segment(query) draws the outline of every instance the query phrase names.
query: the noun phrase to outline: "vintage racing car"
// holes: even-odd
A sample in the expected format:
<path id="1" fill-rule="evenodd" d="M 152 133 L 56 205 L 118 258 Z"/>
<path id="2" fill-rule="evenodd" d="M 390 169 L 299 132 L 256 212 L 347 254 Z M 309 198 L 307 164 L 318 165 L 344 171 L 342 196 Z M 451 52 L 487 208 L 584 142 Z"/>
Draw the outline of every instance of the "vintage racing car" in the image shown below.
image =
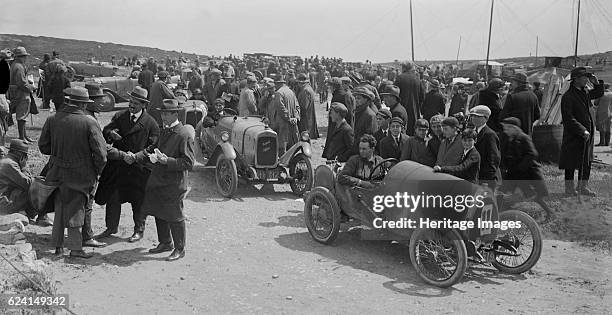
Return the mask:
<path id="1" fill-rule="evenodd" d="M 308 132 L 302 132 L 300 140 L 279 157 L 277 133 L 270 128 L 261 116 L 255 116 L 239 117 L 235 115 L 225 115 L 220 117 L 215 126 L 207 128 L 200 128 L 199 141 L 203 153 L 208 159 L 205 166 L 215 168 L 216 183 L 219 191 L 224 197 L 230 197 L 236 192 L 239 176 L 251 183 L 289 183 L 292 190 L 295 194 L 300 195 L 311 189 L 314 177 L 311 161 L 311 146 Z M 226 113 L 232 110 L 226 108 Z"/>
<path id="2" fill-rule="evenodd" d="M 466 269 L 469 256 L 479 263 L 490 263 L 499 270 L 510 273 L 522 273 L 531 269 L 538 262 L 542 248 L 542 235 L 536 221 L 524 212 L 513 210 L 498 212 L 497 203 L 490 189 L 469 182 L 447 174 L 433 173 L 431 168 L 412 161 L 403 161 L 392 166 L 398 160 L 386 159 L 373 168 L 382 170 L 380 178 L 370 178 L 376 186 L 371 189 L 344 186 L 338 183 L 336 176 L 341 166 L 336 161 L 316 167 L 314 188 L 305 195 L 304 218 L 310 234 L 317 242 L 328 244 L 334 241 L 338 234 L 341 222 L 352 220 L 370 228 L 363 231 L 371 234 L 382 233 L 384 239 L 408 243 L 410 259 L 419 276 L 427 283 L 441 287 L 452 286 L 461 279 Z M 386 197 L 404 193 L 420 197 L 437 196 L 481 196 L 481 204 L 474 203 L 465 205 L 462 211 L 442 205 L 431 204 L 420 204 L 416 207 L 392 201 L 384 203 L 384 210 L 380 210 L 380 196 Z M 503 228 L 498 225 L 504 222 L 514 222 L 515 228 Z M 448 225 L 449 221 L 453 225 L 464 222 L 466 228 Z M 468 229 L 468 222 L 479 223 Z M 411 227 L 408 220 L 413 220 L 415 224 Z M 378 235 L 370 239 L 382 239 Z M 439 224 L 432 227 L 432 221 Z M 428 223 L 423 226 L 421 221 Z"/>

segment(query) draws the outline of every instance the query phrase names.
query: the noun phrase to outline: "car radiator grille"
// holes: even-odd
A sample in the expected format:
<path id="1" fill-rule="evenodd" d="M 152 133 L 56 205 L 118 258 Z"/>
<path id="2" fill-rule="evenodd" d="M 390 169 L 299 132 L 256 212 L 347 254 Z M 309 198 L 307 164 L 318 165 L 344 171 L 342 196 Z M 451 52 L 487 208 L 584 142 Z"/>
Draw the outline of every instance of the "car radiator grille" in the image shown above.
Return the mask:
<path id="1" fill-rule="evenodd" d="M 256 156 L 257 160 L 257 164 L 261 166 L 272 166 L 276 163 L 277 159 L 277 143 L 275 137 L 260 137 L 257 142 L 257 154 Z"/>

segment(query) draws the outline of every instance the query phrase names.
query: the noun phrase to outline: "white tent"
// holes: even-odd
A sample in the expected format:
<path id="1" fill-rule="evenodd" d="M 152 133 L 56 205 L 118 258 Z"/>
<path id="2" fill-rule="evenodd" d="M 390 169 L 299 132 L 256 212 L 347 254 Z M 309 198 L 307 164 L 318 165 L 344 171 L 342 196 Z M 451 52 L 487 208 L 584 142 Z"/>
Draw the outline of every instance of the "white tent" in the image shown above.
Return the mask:
<path id="1" fill-rule="evenodd" d="M 540 104 L 541 114 L 539 125 L 560 125 L 562 120 L 561 113 L 561 97 L 568 89 L 570 85 L 569 76 L 569 70 L 560 68 L 553 67 L 551 68 L 544 68 L 528 72 L 528 82 L 532 83 L 536 81 L 540 82 L 543 93 L 542 104 Z"/>

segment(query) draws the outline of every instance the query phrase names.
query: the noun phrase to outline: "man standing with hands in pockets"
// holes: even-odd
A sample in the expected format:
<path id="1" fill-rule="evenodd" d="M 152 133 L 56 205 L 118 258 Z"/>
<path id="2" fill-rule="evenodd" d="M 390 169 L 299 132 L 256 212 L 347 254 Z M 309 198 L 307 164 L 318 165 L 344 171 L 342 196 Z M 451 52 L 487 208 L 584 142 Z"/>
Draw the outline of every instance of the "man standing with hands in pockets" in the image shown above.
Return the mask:
<path id="1" fill-rule="evenodd" d="M 159 242 L 158 246 L 148 251 L 153 254 L 172 251 L 171 255 L 165 259 L 172 262 L 185 256 L 185 217 L 183 213 L 183 200 L 187 192 L 187 183 L 188 171 L 192 170 L 195 161 L 194 144 L 195 130 L 189 125 L 184 125 L 177 119 L 181 109 L 176 99 L 165 99 L 160 110 L 163 126 L 157 145 L 148 148 L 136 154 L 136 160 L 140 162 L 151 161 L 152 169 L 145 188 L 145 196 L 142 208 L 144 213 L 155 217 Z"/>

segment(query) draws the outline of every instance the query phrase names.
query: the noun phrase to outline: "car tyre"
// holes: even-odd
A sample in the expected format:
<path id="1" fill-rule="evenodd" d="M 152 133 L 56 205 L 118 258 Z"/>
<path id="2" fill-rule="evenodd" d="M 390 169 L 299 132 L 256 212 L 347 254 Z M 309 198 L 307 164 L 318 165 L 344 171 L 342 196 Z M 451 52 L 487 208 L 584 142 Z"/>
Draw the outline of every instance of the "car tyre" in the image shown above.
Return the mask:
<path id="1" fill-rule="evenodd" d="M 468 258 L 466 247 L 459 232 L 454 229 L 447 230 L 439 229 L 435 229 L 419 228 L 414 231 L 410 238 L 409 251 L 410 259 L 419 277 L 424 281 L 429 284 L 440 287 L 448 287 L 457 283 L 462 277 L 466 271 Z M 450 271 L 447 269 L 453 265 L 454 270 Z"/>
<path id="2" fill-rule="evenodd" d="M 216 164 L 215 175 L 217 187 L 221 195 L 227 198 L 231 198 L 237 189 L 238 181 L 237 168 L 234 160 L 227 159 L 222 153 L 218 158 Z"/>
<path id="3" fill-rule="evenodd" d="M 330 244 L 337 238 L 340 227 L 341 219 L 341 214 L 340 209 L 335 198 L 326 187 L 316 187 L 308 193 L 305 199 L 304 214 L 305 222 L 309 232 L 315 241 L 324 244 Z M 318 227 L 322 215 L 324 223 L 328 225 L 323 232 L 319 232 Z"/>
<path id="4" fill-rule="evenodd" d="M 500 221 L 521 221 L 521 229 L 510 229 L 503 231 L 498 231 L 497 240 L 503 239 L 512 240 L 520 243 L 516 247 L 518 251 L 530 245 L 531 247 L 526 260 L 518 264 L 508 264 L 505 258 L 509 258 L 510 262 L 518 262 L 517 256 L 500 255 L 497 251 L 505 252 L 505 248 L 496 248 L 495 257 L 491 263 L 497 269 L 503 272 L 514 274 L 519 274 L 530 270 L 538 261 L 541 255 L 542 249 L 542 233 L 536 221 L 530 216 L 522 211 L 514 210 L 511 210 L 500 213 L 499 218 Z M 531 237 L 531 244 L 527 244 L 525 237 L 516 236 L 517 230 L 521 230 L 526 227 Z M 501 236 L 502 233 L 506 233 L 510 235 Z"/>
<path id="5" fill-rule="evenodd" d="M 312 188 L 314 176 L 314 171 L 310 160 L 304 153 L 300 153 L 291 158 L 289 165 L 289 175 L 293 178 L 296 176 L 305 176 L 306 178 L 304 183 L 299 183 L 298 180 L 291 180 L 290 185 L 293 193 L 299 196 L 301 196 L 307 191 L 311 190 Z M 306 169 L 295 168 L 301 164 L 302 162 Z"/>

